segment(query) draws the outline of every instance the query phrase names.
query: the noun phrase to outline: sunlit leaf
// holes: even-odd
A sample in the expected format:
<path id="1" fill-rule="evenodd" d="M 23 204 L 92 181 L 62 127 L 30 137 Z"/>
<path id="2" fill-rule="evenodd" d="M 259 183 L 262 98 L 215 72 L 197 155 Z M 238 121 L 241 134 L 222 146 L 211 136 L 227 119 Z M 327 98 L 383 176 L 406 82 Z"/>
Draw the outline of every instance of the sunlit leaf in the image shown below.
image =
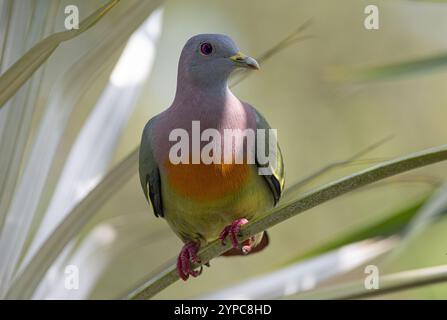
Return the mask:
<path id="1" fill-rule="evenodd" d="M 79 29 L 68 30 L 54 34 L 46 38 L 37 44 L 22 57 L 0 77 L 0 109 L 4 104 L 22 85 L 56 49 L 62 42 L 72 39 L 90 28 L 96 23 L 120 1 L 118 0 L 111 0 L 80 23 Z"/>
<path id="2" fill-rule="evenodd" d="M 80 133 L 65 163 L 64 169 L 38 232 L 33 239 L 32 245 L 27 254 L 29 258 L 34 255 L 36 251 L 48 236 L 82 198 L 91 191 L 102 178 L 109 166 L 119 139 L 130 115 L 134 111 L 135 103 L 151 71 L 155 55 L 155 46 L 161 30 L 162 16 L 162 11 L 155 11 L 147 20 L 130 38 L 116 66 L 111 75 L 110 82 L 104 90 L 95 107 Z M 134 70 L 139 70 L 138 75 Z"/>
<path id="3" fill-rule="evenodd" d="M 54 90 L 55 95 L 51 99 L 23 174 L 23 179 L 15 195 L 16 201 L 10 212 L 14 212 L 14 227 L 7 228 L 8 232 L 2 232 L 0 245 L 4 245 L 7 250 L 0 250 L 1 254 L 15 257 L 6 259 L 10 263 L 2 264 L 1 268 L 9 268 L 7 274 L 11 275 L 15 267 L 34 215 L 41 199 L 42 192 L 47 188 L 47 177 L 54 165 L 53 161 L 60 141 L 71 112 L 78 105 L 80 97 L 83 93 L 96 79 L 100 73 L 104 71 L 104 66 L 112 61 L 122 48 L 122 44 L 126 41 L 135 28 L 159 5 L 161 1 L 152 1 L 150 2 L 132 2 L 125 12 L 120 13 L 124 16 L 107 35 L 92 51 L 87 53 L 71 66 L 70 72 L 64 74 L 62 80 L 56 83 Z M 91 64 L 99 67 L 92 69 Z M 27 182 L 33 180 L 33 185 Z M 1 284 L 6 285 L 7 281 Z"/>
<path id="4" fill-rule="evenodd" d="M 99 224 L 77 245 L 73 244 L 68 246 L 67 257 L 58 263 L 52 266 L 33 296 L 33 299 L 87 299 L 97 283 L 107 269 L 115 260 L 149 240 L 152 235 L 146 232 L 135 232 L 143 228 L 147 229 L 149 221 L 149 217 L 146 213 L 136 214 L 131 214 L 127 213 L 125 214 L 105 221 Z M 68 266 L 75 266 L 80 270 L 88 270 L 88 272 L 83 272 L 79 280 L 79 290 L 66 290 L 64 284 L 65 270 Z"/>
<path id="5" fill-rule="evenodd" d="M 134 175 L 137 169 L 138 153 L 137 149 L 118 165 L 78 204 L 74 208 L 44 243 L 38 252 L 32 258 L 30 262 L 12 283 L 8 292 L 7 297 L 12 298 L 19 298 L 30 297 L 42 278 L 58 255 L 64 248 L 67 243 L 76 236 L 78 232 L 85 224 L 97 211 L 104 203 L 108 199 L 128 181 L 130 177 Z"/>

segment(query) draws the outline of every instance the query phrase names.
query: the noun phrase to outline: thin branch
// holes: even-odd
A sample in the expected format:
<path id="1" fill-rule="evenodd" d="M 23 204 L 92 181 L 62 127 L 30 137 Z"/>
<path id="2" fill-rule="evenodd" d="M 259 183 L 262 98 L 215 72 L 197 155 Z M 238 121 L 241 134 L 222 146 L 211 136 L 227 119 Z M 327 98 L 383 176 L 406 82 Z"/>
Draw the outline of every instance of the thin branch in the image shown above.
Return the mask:
<path id="1" fill-rule="evenodd" d="M 357 299 L 370 298 L 401 291 L 446 282 L 447 280 L 447 265 L 433 267 L 413 270 L 396 273 L 379 277 L 379 289 L 366 289 L 364 281 L 357 281 L 346 284 L 333 286 L 316 290 L 300 293 L 285 298 L 288 299 L 329 299 L 333 300 L 337 299 Z"/>
<path id="2" fill-rule="evenodd" d="M 442 161 L 447 160 L 447 144 L 415 153 L 380 164 L 343 178 L 306 193 L 296 200 L 281 204 L 276 208 L 266 212 L 242 227 L 241 233 L 239 237 L 239 241 L 243 241 L 256 234 L 282 222 L 298 214 L 351 191 L 380 180 L 417 168 Z M 178 280 L 176 265 L 172 265 L 153 278 L 150 279 L 129 294 L 126 298 L 135 299 L 148 299 Z M 225 252 L 231 248 L 231 244 L 227 241 L 226 245 L 222 245 L 220 241 L 216 240 L 201 249 L 198 255 L 203 264 Z M 202 264 L 195 264 L 194 267 L 198 267 Z"/>
<path id="3" fill-rule="evenodd" d="M 261 64 L 270 58 L 274 55 L 292 45 L 307 39 L 313 38 L 314 37 L 309 35 L 305 36 L 300 36 L 300 34 L 308 28 L 312 23 L 313 19 L 308 19 L 290 34 L 281 40 L 275 45 L 255 59 Z M 234 87 L 242 81 L 251 74 L 247 69 L 235 73 L 233 76 L 234 81 L 231 81 L 230 87 Z"/>

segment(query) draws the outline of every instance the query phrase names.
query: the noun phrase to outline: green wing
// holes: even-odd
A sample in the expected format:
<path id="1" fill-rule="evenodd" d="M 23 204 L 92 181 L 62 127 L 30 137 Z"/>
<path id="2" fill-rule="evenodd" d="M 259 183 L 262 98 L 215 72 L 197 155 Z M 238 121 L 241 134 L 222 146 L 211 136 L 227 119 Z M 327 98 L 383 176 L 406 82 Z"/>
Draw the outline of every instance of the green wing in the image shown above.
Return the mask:
<path id="1" fill-rule="evenodd" d="M 155 160 L 151 143 L 152 129 L 156 118 L 154 116 L 146 125 L 143 131 L 140 147 L 139 156 L 139 175 L 142 188 L 147 201 L 151 203 L 156 217 L 164 217 L 162 203 L 160 173 L 158 166 Z"/>
<path id="2" fill-rule="evenodd" d="M 256 160 L 258 167 L 268 167 L 271 174 L 263 175 L 263 176 L 273 194 L 275 206 L 277 204 L 284 190 L 284 170 L 283 159 L 280 147 L 278 142 L 276 141 L 276 137 L 271 137 L 268 134 L 265 142 L 266 146 L 265 150 L 268 150 L 269 139 L 275 139 L 272 143 L 276 143 L 277 148 L 276 151 L 276 163 L 272 164 L 264 165 L 260 165 L 258 158 Z M 272 129 L 268 123 L 264 117 L 253 107 L 252 107 L 256 115 L 256 119 L 257 129 Z"/>

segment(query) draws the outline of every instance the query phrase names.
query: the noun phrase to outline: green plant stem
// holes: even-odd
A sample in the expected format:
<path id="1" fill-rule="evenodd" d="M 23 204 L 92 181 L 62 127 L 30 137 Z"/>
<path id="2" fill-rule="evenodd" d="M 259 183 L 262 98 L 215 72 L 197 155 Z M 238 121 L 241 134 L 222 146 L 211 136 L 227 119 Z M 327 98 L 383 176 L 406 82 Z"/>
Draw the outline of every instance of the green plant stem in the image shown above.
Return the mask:
<path id="1" fill-rule="evenodd" d="M 447 144 L 412 154 L 382 163 L 349 176 L 343 178 L 306 193 L 296 200 L 281 204 L 276 208 L 266 212 L 242 227 L 239 237 L 239 241 L 243 241 L 256 234 L 290 218 L 298 214 L 353 190 L 394 175 L 441 161 L 447 160 Z M 129 294 L 126 298 L 135 299 L 148 299 L 178 280 L 176 265 L 172 265 L 161 273 L 150 279 Z M 216 240 L 211 243 L 200 250 L 198 255 L 203 264 L 225 252 L 231 248 L 229 241 L 223 246 L 220 241 Z M 200 264 L 195 264 L 194 267 L 200 266 Z"/>
<path id="2" fill-rule="evenodd" d="M 312 23 L 312 19 L 308 19 L 296 29 L 291 33 L 265 52 L 257 57 L 256 58 L 259 64 L 261 64 L 279 52 L 294 44 L 295 44 L 307 39 L 314 38 L 309 35 L 305 36 L 301 36 L 302 32 L 304 32 Z M 240 71 L 233 75 L 230 85 L 230 87 L 234 87 L 248 77 L 252 73 L 245 69 Z"/>
<path id="3" fill-rule="evenodd" d="M 346 284 L 333 286 L 312 291 L 300 293 L 285 298 L 288 299 L 347 299 L 355 299 L 370 298 L 404 290 L 426 286 L 447 281 L 447 265 L 433 267 L 413 270 L 401 272 L 383 276 L 379 276 L 379 289 L 366 289 L 363 281 L 357 281 Z"/>

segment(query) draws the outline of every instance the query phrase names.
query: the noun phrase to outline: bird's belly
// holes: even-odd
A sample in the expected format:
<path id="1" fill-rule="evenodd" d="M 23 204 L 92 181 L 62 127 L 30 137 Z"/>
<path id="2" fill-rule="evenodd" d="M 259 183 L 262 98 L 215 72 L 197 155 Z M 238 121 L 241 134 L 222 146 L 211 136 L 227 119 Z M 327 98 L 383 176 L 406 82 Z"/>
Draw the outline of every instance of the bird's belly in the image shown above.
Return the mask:
<path id="1" fill-rule="evenodd" d="M 178 194 L 189 199 L 201 202 L 208 201 L 218 200 L 236 192 L 246 183 L 250 173 L 251 165 L 247 164 L 223 164 L 179 164 L 175 165 L 167 161 L 165 165 L 165 169 L 167 181 L 172 189 Z"/>
<path id="2" fill-rule="evenodd" d="M 166 219 L 172 228 L 184 241 L 191 240 L 201 240 L 207 242 L 216 239 L 223 228 L 238 218 L 252 219 L 255 215 L 263 212 L 273 206 L 273 197 L 263 177 L 259 175 L 255 165 L 219 165 L 220 168 L 213 165 L 190 165 L 167 170 L 162 176 L 162 199 L 170 199 L 163 202 Z"/>

